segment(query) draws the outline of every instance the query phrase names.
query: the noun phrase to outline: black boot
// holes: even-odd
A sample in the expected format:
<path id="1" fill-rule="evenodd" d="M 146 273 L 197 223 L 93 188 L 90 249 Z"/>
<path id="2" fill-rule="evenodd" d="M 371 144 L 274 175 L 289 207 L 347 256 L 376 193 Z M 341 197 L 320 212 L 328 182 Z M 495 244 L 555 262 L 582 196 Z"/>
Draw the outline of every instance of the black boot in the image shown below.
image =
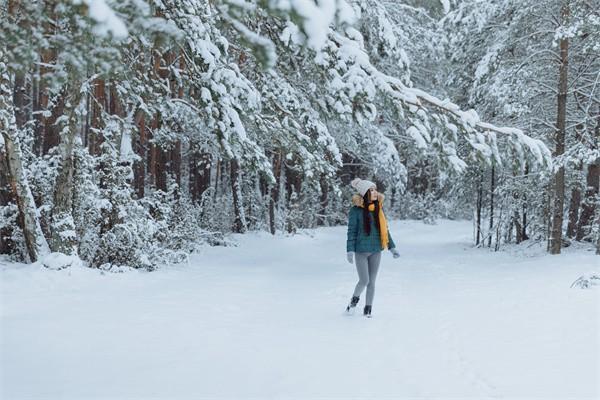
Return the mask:
<path id="1" fill-rule="evenodd" d="M 371 318 L 371 310 L 372 306 L 370 305 L 365 305 L 363 313 L 365 317 Z"/>
<path id="2" fill-rule="evenodd" d="M 358 303 L 359 301 L 359 297 L 355 296 L 353 296 L 349 304 L 346 309 L 346 312 L 354 311 L 354 309 Z"/>

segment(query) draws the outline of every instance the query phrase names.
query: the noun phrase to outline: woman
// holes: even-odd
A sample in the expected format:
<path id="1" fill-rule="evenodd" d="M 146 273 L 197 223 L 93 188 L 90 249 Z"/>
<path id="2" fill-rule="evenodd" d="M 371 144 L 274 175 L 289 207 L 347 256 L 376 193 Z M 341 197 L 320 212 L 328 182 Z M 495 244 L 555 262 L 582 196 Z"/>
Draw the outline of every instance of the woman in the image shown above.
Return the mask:
<path id="1" fill-rule="evenodd" d="M 351 186 L 359 192 L 352 197 L 353 206 L 349 213 L 347 237 L 347 259 L 351 264 L 355 258 L 359 279 L 350 302 L 346 309 L 346 313 L 353 313 L 363 290 L 367 289 L 365 306 L 363 312 L 366 317 L 371 317 L 372 305 L 375 288 L 375 283 L 380 263 L 381 251 L 387 248 L 392 252 L 394 258 L 398 258 L 400 254 L 397 250 L 387 227 L 387 222 L 382 208 L 384 198 L 383 194 L 377 192 L 376 186 L 373 182 L 356 178 L 351 182 Z"/>

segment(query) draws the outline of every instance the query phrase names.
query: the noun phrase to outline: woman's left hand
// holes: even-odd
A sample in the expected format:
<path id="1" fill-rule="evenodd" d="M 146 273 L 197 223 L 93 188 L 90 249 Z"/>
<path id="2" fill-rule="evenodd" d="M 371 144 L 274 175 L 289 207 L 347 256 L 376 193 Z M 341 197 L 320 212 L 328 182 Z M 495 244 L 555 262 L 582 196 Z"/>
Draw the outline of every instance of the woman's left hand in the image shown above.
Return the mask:
<path id="1" fill-rule="evenodd" d="M 399 252 L 396 248 L 392 248 L 391 250 L 390 248 L 390 251 L 393 255 L 394 258 L 398 258 L 400 257 L 400 253 Z"/>

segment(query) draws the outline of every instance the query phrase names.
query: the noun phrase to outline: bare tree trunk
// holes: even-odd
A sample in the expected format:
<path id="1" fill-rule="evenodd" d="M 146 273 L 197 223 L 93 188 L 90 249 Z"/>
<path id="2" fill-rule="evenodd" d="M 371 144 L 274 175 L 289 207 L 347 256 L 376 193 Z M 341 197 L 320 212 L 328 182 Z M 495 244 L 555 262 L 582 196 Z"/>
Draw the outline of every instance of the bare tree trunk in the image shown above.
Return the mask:
<path id="1" fill-rule="evenodd" d="M 495 180 L 495 168 L 493 164 L 492 163 L 491 176 L 490 199 L 490 221 L 489 228 L 488 243 L 488 247 L 491 247 L 492 239 L 492 233 L 494 221 L 494 202 Z"/>
<path id="2" fill-rule="evenodd" d="M 155 116 L 152 121 L 150 133 L 149 138 L 149 150 L 147 155 L 148 157 L 148 169 L 150 180 L 150 185 L 154 186 L 155 191 L 158 187 L 157 176 L 157 167 L 158 149 L 156 145 L 152 140 L 156 134 L 154 133 L 158 128 L 158 116 Z"/>
<path id="3" fill-rule="evenodd" d="M 568 217 L 568 221 L 566 235 L 569 238 L 573 239 L 576 235 L 579 217 L 579 212 L 581 204 L 581 190 L 577 181 L 571 190 L 571 195 L 569 205 Z M 580 142 L 582 142 L 582 131 L 585 129 L 581 123 L 576 126 L 575 130 L 576 134 L 576 139 Z M 576 167 L 576 171 L 581 172 L 583 169 L 583 164 L 581 161 Z"/>
<path id="4" fill-rule="evenodd" d="M 599 255 L 600 255 L 600 234 L 598 234 L 598 236 L 596 246 L 596 254 Z M 599 216 L 596 222 L 597 226 L 600 226 L 600 214 L 599 212 Z"/>
<path id="5" fill-rule="evenodd" d="M 592 223 L 594 217 L 597 198 L 599 191 L 600 181 L 600 166 L 597 159 L 597 162 L 588 166 L 586 181 L 587 182 L 585 196 L 582 206 L 581 214 L 579 219 L 575 238 L 579 241 L 583 240 L 586 236 Z"/>
<path id="6" fill-rule="evenodd" d="M 234 208 L 235 216 L 233 231 L 237 233 L 243 233 L 247 231 L 247 226 L 242 200 L 241 180 L 238 160 L 232 159 L 230 163 L 230 173 L 233 197 Z"/>
<path id="7" fill-rule="evenodd" d="M 319 215 L 317 219 L 317 226 L 321 226 L 326 224 L 326 213 L 328 201 L 328 186 L 327 181 L 325 175 L 321 175 L 320 184 L 321 191 L 320 202 Z"/>
<path id="8" fill-rule="evenodd" d="M 192 197 L 191 185 L 190 164 L 190 155 L 191 155 L 189 142 L 180 142 L 180 165 L 179 169 L 180 173 L 180 182 L 179 184 L 182 195 L 185 198 L 191 199 Z"/>
<path id="9" fill-rule="evenodd" d="M 501 204 L 498 221 L 496 228 L 496 237 L 495 242 L 494 251 L 498 251 L 500 246 L 501 229 L 502 225 L 500 222 L 503 220 L 503 208 Z"/>
<path id="10" fill-rule="evenodd" d="M 176 182 L 178 186 L 181 186 L 182 162 L 181 141 L 177 140 L 174 147 L 171 151 L 171 170 Z"/>
<path id="11" fill-rule="evenodd" d="M 285 186 L 284 205 L 286 209 L 285 215 L 286 217 L 284 225 L 287 233 L 296 233 L 296 222 L 299 206 L 299 197 L 301 186 L 301 180 L 298 172 L 284 162 L 282 165 L 285 175 Z"/>
<path id="12" fill-rule="evenodd" d="M 273 162 L 274 168 L 273 175 L 275 176 L 276 180 L 272 185 L 270 192 L 269 211 L 269 225 L 271 234 L 276 234 L 275 208 L 277 203 L 279 199 L 279 180 L 281 167 L 282 157 L 280 152 L 275 157 L 274 164 Z"/>
<path id="13" fill-rule="evenodd" d="M 597 158 L 592 164 L 588 165 L 586 179 L 586 188 L 580 216 L 578 223 L 576 235 L 576 240 L 582 240 L 586 235 L 588 228 L 592 223 L 591 221 L 597 211 L 596 208 L 598 204 L 598 196 L 600 192 L 600 158 Z M 594 137 L 592 149 L 597 149 L 600 138 L 600 105 L 599 103 L 596 121 L 596 125 L 594 131 Z"/>
<path id="14" fill-rule="evenodd" d="M 571 192 L 571 197 L 569 207 L 569 212 L 568 216 L 569 218 L 567 228 L 566 236 L 569 238 L 575 238 L 577 231 L 578 224 L 579 218 L 579 211 L 581 203 L 581 192 L 578 187 L 574 187 Z"/>
<path id="15" fill-rule="evenodd" d="M 523 217 L 522 218 L 522 240 L 524 241 L 528 239 L 527 230 L 527 199 L 526 194 L 523 194 L 522 213 Z M 527 163 L 526 162 L 524 174 L 527 176 L 529 172 L 529 168 Z"/>
<path id="16" fill-rule="evenodd" d="M 481 174 L 479 177 L 477 190 L 476 209 L 476 245 L 479 246 L 482 235 L 481 228 L 481 215 L 483 199 L 482 200 L 483 195 L 481 178 Z"/>
<path id="17" fill-rule="evenodd" d="M 41 150 L 43 155 L 47 154 L 50 150 L 58 145 L 60 141 L 60 135 L 59 128 L 56 124 L 56 120 L 64 114 L 64 102 L 66 93 L 60 93 L 55 100 L 49 117 L 42 116 L 40 121 L 42 125 L 38 128 L 42 131 L 41 138 Z M 39 105 L 42 111 L 46 112 L 51 104 L 49 96 L 48 89 L 45 85 L 48 77 L 55 72 L 55 66 L 57 58 L 57 48 L 46 48 L 41 53 L 40 80 L 39 95 L 40 93 Z M 50 18 L 44 22 L 44 27 L 45 35 L 52 36 L 57 35 L 59 29 L 59 25 L 56 21 L 56 3 L 53 1 L 45 1 L 44 5 Z"/>
<path id="18" fill-rule="evenodd" d="M 62 158 L 55 184 L 51 228 L 51 250 L 67 254 L 77 254 L 77 240 L 72 212 L 73 186 L 73 179 L 74 167 L 73 152 L 78 125 L 78 117 L 76 111 L 81 99 L 80 88 L 77 83 L 73 85 L 73 97 L 70 102 L 68 122 L 67 128 L 64 132 L 61 139 L 61 148 Z"/>
<path id="19" fill-rule="evenodd" d="M 149 170 L 151 178 L 151 184 L 153 184 L 155 190 L 167 191 L 167 165 L 168 151 L 162 149 L 160 145 L 152 141 L 161 125 L 161 118 L 160 113 L 157 112 L 153 118 L 151 134 L 149 157 Z"/>
<path id="20" fill-rule="evenodd" d="M 600 139 L 600 103 L 598 106 L 598 112 L 596 121 L 595 134 L 596 142 L 597 144 Z M 596 246 L 596 254 L 600 256 L 600 233 L 599 231 Z M 598 212 L 597 215 L 598 217 L 596 221 L 596 225 L 600 228 L 600 212 Z M 595 164 L 597 168 L 600 168 L 600 160 L 597 159 Z M 599 175 L 596 179 L 597 184 L 600 186 L 600 177 Z M 598 189 L 597 192 L 598 194 Z"/>
<path id="21" fill-rule="evenodd" d="M 524 241 L 528 239 L 529 238 L 527 234 L 527 212 L 526 199 L 524 199 L 523 209 L 522 226 L 522 240 Z"/>
<path id="22" fill-rule="evenodd" d="M 190 178 L 190 186 L 191 198 L 195 201 L 199 200 L 203 192 L 209 188 L 211 184 L 211 166 L 212 158 L 210 153 L 199 153 L 193 152 L 189 160 Z"/>
<path id="23" fill-rule="evenodd" d="M 109 89 L 108 108 L 110 115 L 116 115 L 121 117 L 125 117 L 125 113 L 123 107 L 119 99 L 117 88 L 114 81 L 110 81 L 109 85 Z"/>
<path id="24" fill-rule="evenodd" d="M 36 156 L 41 156 L 43 137 L 43 118 L 40 112 L 41 108 L 40 101 L 41 94 L 40 85 L 40 66 L 34 66 L 34 70 L 32 73 L 32 110 L 34 122 L 34 126 L 33 152 Z"/>
<path id="25" fill-rule="evenodd" d="M 95 79 L 93 84 L 94 86 L 92 99 L 90 120 L 91 130 L 88 139 L 88 150 L 90 154 L 96 156 L 100 154 L 100 146 L 103 139 L 100 131 L 102 128 L 102 112 L 107 109 L 106 98 L 106 85 L 104 79 Z"/>
<path id="26" fill-rule="evenodd" d="M 221 173 L 222 167 L 222 160 L 219 158 L 217 158 L 216 163 L 216 165 L 214 169 L 214 195 L 217 196 L 219 195 L 220 183 L 222 172 Z M 211 170 L 211 180 L 212 178 L 212 174 L 213 172 Z"/>
<path id="27" fill-rule="evenodd" d="M 48 252 L 48 245 L 42 232 L 36 211 L 36 206 L 28 182 L 26 172 L 23 167 L 21 150 L 13 105 L 13 93 L 10 87 L 10 82 L 6 65 L 2 61 L 5 52 L 0 47 L 0 126 L 8 163 L 8 180 L 16 201 L 19 212 L 19 220 L 23 233 L 30 261 L 37 261 L 39 257 Z"/>
<path id="28" fill-rule="evenodd" d="M 194 151 L 195 152 L 191 152 L 187 158 L 189 174 L 189 185 L 188 190 L 191 198 L 193 202 L 197 201 L 199 197 L 198 193 L 199 169 L 198 154 Z"/>
<path id="29" fill-rule="evenodd" d="M 261 211 L 261 215 L 266 224 L 270 232 L 270 227 L 268 222 L 269 220 L 269 211 L 270 195 L 270 191 L 269 193 L 270 187 L 269 182 L 265 174 L 260 173 L 259 176 L 259 186 L 261 202 L 262 209 Z"/>
<path id="30" fill-rule="evenodd" d="M 568 73 L 568 51 L 569 41 L 567 37 L 562 37 L 559 45 L 560 51 L 559 84 L 557 103 L 556 141 L 555 150 L 553 156 L 556 158 L 564 153 L 565 145 L 566 116 Z M 554 189 L 552 226 L 550 240 L 550 254 L 560 254 L 562 243 L 562 233 L 564 202 L 565 182 L 565 173 L 564 166 L 561 166 L 556 173 L 554 179 Z M 562 6 L 561 14 L 561 19 L 564 23 L 569 14 L 568 0 Z"/>
<path id="31" fill-rule="evenodd" d="M 135 161 L 133 166 L 135 191 L 138 199 L 144 197 L 146 176 L 146 159 L 147 161 L 146 152 L 146 135 L 145 116 L 143 111 L 137 111 L 136 122 L 138 130 L 137 138 L 133 140 L 133 150 L 139 157 L 139 159 Z"/>
<path id="32" fill-rule="evenodd" d="M 552 205 L 553 189 L 553 182 L 549 180 L 549 182 L 544 188 L 544 198 L 545 198 L 543 211 L 543 215 L 545 223 L 545 238 L 547 242 L 547 252 L 550 252 L 551 239 L 552 221 L 552 216 L 551 209 Z"/>
<path id="33" fill-rule="evenodd" d="M 519 212 L 515 210 L 514 214 L 514 218 L 513 220 L 515 228 L 515 233 L 516 243 L 519 244 L 523 241 L 522 231 L 522 227 Z"/>
<path id="34" fill-rule="evenodd" d="M 26 121 L 25 108 L 25 81 L 23 73 L 16 73 L 14 81 L 14 109 L 17 129 L 22 129 Z"/>
<path id="35" fill-rule="evenodd" d="M 16 71 L 13 78 L 13 110 L 15 117 L 15 121 L 17 129 L 22 129 L 26 121 L 25 107 L 25 74 L 21 71 Z M 19 0 L 9 0 L 6 2 L 7 8 L 7 15 L 2 17 L 10 18 L 12 22 L 16 22 L 21 28 L 25 28 L 24 19 L 20 17 L 23 12 L 20 7 L 21 5 Z"/>
<path id="36" fill-rule="evenodd" d="M 157 189 L 161 190 L 164 192 L 168 191 L 167 177 L 168 167 L 168 161 L 169 151 L 164 149 L 160 145 L 156 145 L 156 151 L 157 161 L 155 164 L 155 173 L 157 185 Z"/>
<path id="37" fill-rule="evenodd" d="M 8 160 L 7 160 L 2 138 L 0 140 L 0 206 L 5 206 L 15 202 L 13 192 L 9 183 L 8 170 L 9 172 Z M 0 254 L 12 254 L 16 244 L 11 238 L 14 229 L 13 225 L 3 224 L 4 226 L 0 228 Z"/>

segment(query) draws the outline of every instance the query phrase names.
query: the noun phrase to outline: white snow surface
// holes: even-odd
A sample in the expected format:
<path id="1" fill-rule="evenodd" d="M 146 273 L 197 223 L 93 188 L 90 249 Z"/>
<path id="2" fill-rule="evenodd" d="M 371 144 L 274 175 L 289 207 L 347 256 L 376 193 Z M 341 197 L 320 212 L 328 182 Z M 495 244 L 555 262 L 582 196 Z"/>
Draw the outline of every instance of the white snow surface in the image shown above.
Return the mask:
<path id="1" fill-rule="evenodd" d="M 154 272 L 104 273 L 78 266 L 57 270 L 0 260 L 1 309 L 0 399 L 312 399 L 316 398 L 413 399 L 488 399 L 590 399 L 599 397 L 599 286 L 583 289 L 569 287 L 579 276 L 598 272 L 600 258 L 588 248 L 571 246 L 558 256 L 547 255 L 541 248 L 526 243 L 497 253 L 471 246 L 472 224 L 464 221 L 441 221 L 435 226 L 413 221 L 390 221 L 390 229 L 402 256 L 396 260 L 386 251 L 379 273 L 372 320 L 359 315 L 342 315 L 357 280 L 355 269 L 345 259 L 345 227 L 323 228 L 291 236 L 254 233 L 236 237 L 239 247 L 214 247 L 192 256 L 188 265 L 166 266 Z"/>

